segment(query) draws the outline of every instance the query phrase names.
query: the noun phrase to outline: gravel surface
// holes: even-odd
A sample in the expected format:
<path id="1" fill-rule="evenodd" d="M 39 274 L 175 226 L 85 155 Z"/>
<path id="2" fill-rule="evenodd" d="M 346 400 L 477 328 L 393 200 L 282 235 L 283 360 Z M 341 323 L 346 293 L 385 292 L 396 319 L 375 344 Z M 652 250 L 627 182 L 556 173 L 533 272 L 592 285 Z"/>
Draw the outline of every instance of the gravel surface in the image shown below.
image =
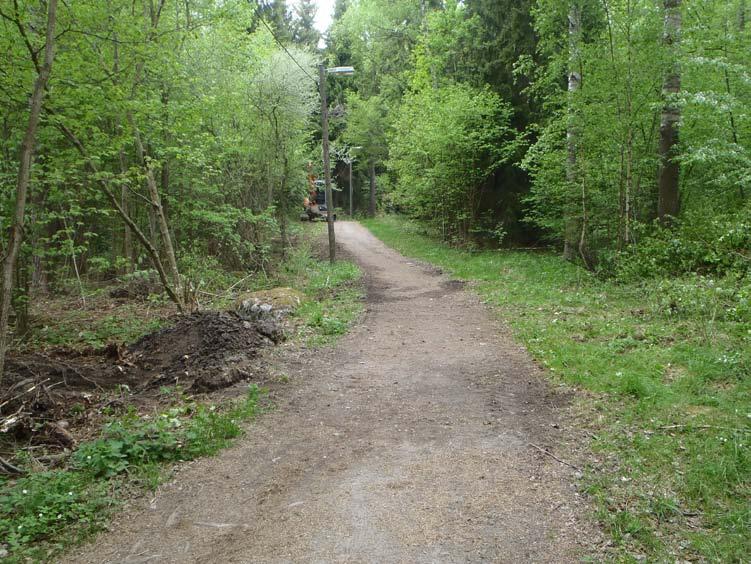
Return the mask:
<path id="1" fill-rule="evenodd" d="M 563 461 L 574 455 L 566 445 L 576 438 L 565 431 L 567 397 L 545 383 L 542 372 L 473 294 L 429 267 L 408 260 L 383 245 L 359 224 L 342 222 L 336 224 L 340 245 L 365 269 L 368 291 L 367 312 L 361 323 L 332 349 L 321 351 L 288 351 L 277 360 L 280 373 L 288 374 L 292 382 L 277 398 L 278 408 L 252 424 L 247 437 L 219 456 L 187 464 L 153 498 L 134 502 L 95 542 L 68 555 L 68 562 L 382 562 L 417 563 L 440 562 L 575 562 L 592 553 L 601 535 L 587 520 L 589 508 L 575 488 L 576 471 L 536 448 L 546 449 Z"/>

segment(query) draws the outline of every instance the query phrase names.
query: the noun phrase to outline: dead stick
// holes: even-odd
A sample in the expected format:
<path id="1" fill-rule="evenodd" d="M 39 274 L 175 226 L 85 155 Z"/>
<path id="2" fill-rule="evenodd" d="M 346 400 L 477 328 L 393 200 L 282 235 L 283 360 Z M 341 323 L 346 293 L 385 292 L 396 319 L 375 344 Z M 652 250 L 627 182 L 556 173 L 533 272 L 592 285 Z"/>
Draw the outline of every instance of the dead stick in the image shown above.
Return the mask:
<path id="1" fill-rule="evenodd" d="M 690 428 L 701 430 L 711 429 L 731 431 L 738 432 L 747 433 L 751 432 L 751 429 L 744 429 L 727 427 L 710 425 L 698 425 L 682 424 L 680 425 L 661 426 L 657 429 L 662 430 L 670 430 Z"/>
<path id="2" fill-rule="evenodd" d="M 27 390 L 5 401 L 0 404 L 0 408 L 1 408 L 10 403 L 33 391 L 39 386 L 50 380 L 50 378 L 48 378 L 36 384 Z"/>
<path id="3" fill-rule="evenodd" d="M 528 445 L 549 456 L 560 463 L 570 467 L 578 471 L 581 471 L 578 467 L 563 460 L 557 457 L 545 449 L 535 444 L 531 443 L 527 443 Z"/>
<path id="4" fill-rule="evenodd" d="M 18 468 L 7 461 L 4 458 L 0 457 L 0 472 L 5 474 L 10 475 L 20 476 L 26 474 L 22 469 Z"/>

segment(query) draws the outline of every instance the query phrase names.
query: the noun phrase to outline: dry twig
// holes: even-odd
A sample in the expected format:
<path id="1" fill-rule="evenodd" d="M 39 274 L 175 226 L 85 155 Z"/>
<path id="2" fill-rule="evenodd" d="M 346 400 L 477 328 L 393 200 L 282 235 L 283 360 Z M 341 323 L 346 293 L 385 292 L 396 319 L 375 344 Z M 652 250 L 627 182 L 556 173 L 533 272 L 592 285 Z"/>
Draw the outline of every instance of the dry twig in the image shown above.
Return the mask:
<path id="1" fill-rule="evenodd" d="M 746 433 L 751 432 L 751 429 L 745 429 L 728 427 L 709 425 L 700 425 L 682 424 L 676 425 L 662 426 L 657 429 L 662 430 L 692 429 L 703 430 L 712 429 Z"/>
<path id="2" fill-rule="evenodd" d="M 530 446 L 536 449 L 546 455 L 549 456 L 560 463 L 570 467 L 580 472 L 580 468 L 561 459 L 557 457 L 545 449 L 535 444 L 531 443 L 526 443 Z"/>

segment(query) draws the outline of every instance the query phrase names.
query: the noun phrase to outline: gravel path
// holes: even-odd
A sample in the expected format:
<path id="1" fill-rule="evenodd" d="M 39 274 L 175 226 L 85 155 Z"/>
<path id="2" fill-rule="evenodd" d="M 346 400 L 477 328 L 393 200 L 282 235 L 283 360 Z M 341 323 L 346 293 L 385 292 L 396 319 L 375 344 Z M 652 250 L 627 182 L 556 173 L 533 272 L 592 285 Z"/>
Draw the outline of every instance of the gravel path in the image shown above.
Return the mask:
<path id="1" fill-rule="evenodd" d="M 582 559 L 598 534 L 583 517 L 587 511 L 574 486 L 574 471 L 530 445 L 540 445 L 566 458 L 563 408 L 567 400 L 544 383 L 541 372 L 472 294 L 456 283 L 389 250 L 357 223 L 337 223 L 339 243 L 367 272 L 368 295 L 367 312 L 361 324 L 329 351 L 288 353 L 277 368 L 291 377 L 291 384 L 277 400 L 280 408 L 254 422 L 246 439 L 216 457 L 188 464 L 150 500 L 137 502 L 114 522 L 111 532 L 98 536 L 96 542 L 68 555 L 69 562 L 322 562 L 454 563 L 465 562 L 574 562 Z"/>

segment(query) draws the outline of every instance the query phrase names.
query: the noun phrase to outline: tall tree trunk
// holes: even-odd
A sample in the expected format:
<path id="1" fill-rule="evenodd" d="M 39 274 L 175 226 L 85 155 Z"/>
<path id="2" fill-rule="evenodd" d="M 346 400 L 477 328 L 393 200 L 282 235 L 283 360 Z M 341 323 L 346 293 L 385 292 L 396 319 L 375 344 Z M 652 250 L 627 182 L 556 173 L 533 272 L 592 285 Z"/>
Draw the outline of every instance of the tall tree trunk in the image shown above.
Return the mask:
<path id="1" fill-rule="evenodd" d="M 37 131 L 43 100 L 53 64 L 57 0 L 48 0 L 46 39 L 44 61 L 39 69 L 34 85 L 30 103 L 30 112 L 26 131 L 21 145 L 19 169 L 17 179 L 15 208 L 13 222 L 11 226 L 5 255 L 2 261 L 2 293 L 0 297 L 0 382 L 3 377 L 8 334 L 8 325 L 12 296 L 14 272 L 23 236 L 26 204 Z"/>
<path id="2" fill-rule="evenodd" d="M 682 21 L 680 12 L 681 0 L 664 0 L 664 14 L 665 20 L 663 41 L 669 53 L 670 63 L 664 79 L 663 92 L 665 100 L 661 118 L 659 150 L 660 164 L 658 183 L 658 217 L 664 224 L 669 218 L 678 216 L 680 206 L 679 182 L 680 178 L 679 164 L 676 159 L 679 139 L 679 125 L 681 114 L 676 98 L 681 90 L 681 73 L 678 59 Z"/>
<path id="3" fill-rule="evenodd" d="M 740 0 L 739 10 L 738 15 L 738 27 L 741 32 L 745 31 L 747 16 L 747 9 L 746 0 Z"/>
<path id="4" fill-rule="evenodd" d="M 121 205 L 126 215 L 129 215 L 129 202 L 128 189 L 126 177 L 127 173 L 127 167 L 125 151 L 121 148 L 119 153 L 121 172 L 123 176 L 123 183 L 121 187 Z M 128 272 L 134 272 L 136 268 L 136 263 L 133 246 L 132 237 L 132 232 L 129 226 L 125 223 L 124 228 L 124 245 L 123 252 L 128 262 Z"/>
<path id="5" fill-rule="evenodd" d="M 375 166 L 375 162 L 371 159 L 369 163 L 370 188 L 368 214 L 370 217 L 374 217 L 376 214 L 377 200 L 376 187 Z"/>
<path id="6" fill-rule="evenodd" d="M 573 105 L 573 98 L 580 89 L 582 79 L 580 71 L 580 49 L 579 44 L 581 36 L 581 11 L 576 1 L 572 1 L 570 7 L 568 18 L 569 22 L 569 71 L 568 76 L 569 110 L 567 133 L 567 159 L 566 174 L 569 185 L 575 184 L 577 180 L 577 154 L 578 142 L 577 125 Z M 574 260 L 580 241 L 580 223 L 575 212 L 571 211 L 566 215 L 564 229 L 564 258 L 568 260 Z"/>

